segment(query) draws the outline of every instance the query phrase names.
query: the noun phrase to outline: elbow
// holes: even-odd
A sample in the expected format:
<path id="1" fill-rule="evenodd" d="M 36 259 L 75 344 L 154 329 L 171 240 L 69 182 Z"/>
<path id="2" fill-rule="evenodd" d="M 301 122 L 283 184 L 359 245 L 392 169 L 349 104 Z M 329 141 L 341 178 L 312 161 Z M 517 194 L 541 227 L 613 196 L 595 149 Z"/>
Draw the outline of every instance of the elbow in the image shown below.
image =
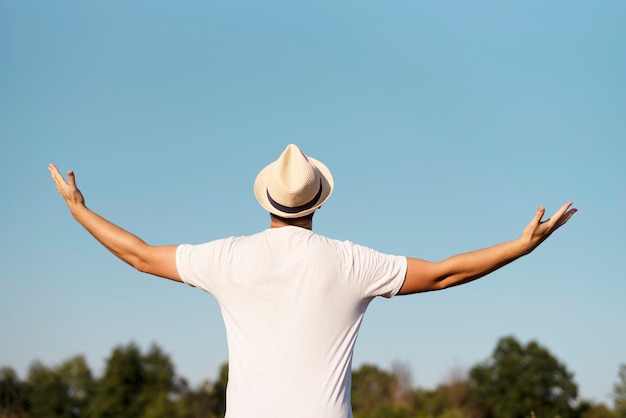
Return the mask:
<path id="1" fill-rule="evenodd" d="M 130 264 L 134 269 L 142 273 L 150 273 L 150 267 L 148 263 L 144 260 L 140 259 L 136 259 L 131 263 Z"/>
<path id="2" fill-rule="evenodd" d="M 121 252 L 110 249 L 111 252 L 119 259 L 131 267 L 138 271 L 143 272 L 148 268 L 148 266 L 144 259 L 138 255 L 125 252 Z"/>
<path id="3" fill-rule="evenodd" d="M 445 280 L 437 280 L 432 283 L 431 287 L 433 291 L 442 290 L 452 286 L 453 285 L 449 283 Z"/>
<path id="4" fill-rule="evenodd" d="M 447 277 L 441 280 L 437 284 L 437 290 L 441 290 L 471 282 L 483 276 L 482 275 L 474 274 L 475 275 L 469 274 L 455 274 Z"/>
<path id="5" fill-rule="evenodd" d="M 433 290 L 441 290 L 446 289 L 455 285 L 456 283 L 456 279 L 452 276 L 448 276 L 446 277 L 442 277 L 435 280 L 432 282 L 431 286 Z"/>
<path id="6" fill-rule="evenodd" d="M 149 266 L 147 262 L 142 258 L 138 256 L 132 255 L 134 256 L 128 256 L 124 257 L 120 256 L 120 258 L 130 266 L 136 270 L 143 273 L 146 273 L 149 268 Z"/>
<path id="7" fill-rule="evenodd" d="M 136 270 L 143 273 L 149 273 L 151 267 L 149 254 L 151 253 L 146 250 L 150 248 L 146 244 L 145 247 L 135 249 L 132 251 L 120 256 L 120 258 Z"/>

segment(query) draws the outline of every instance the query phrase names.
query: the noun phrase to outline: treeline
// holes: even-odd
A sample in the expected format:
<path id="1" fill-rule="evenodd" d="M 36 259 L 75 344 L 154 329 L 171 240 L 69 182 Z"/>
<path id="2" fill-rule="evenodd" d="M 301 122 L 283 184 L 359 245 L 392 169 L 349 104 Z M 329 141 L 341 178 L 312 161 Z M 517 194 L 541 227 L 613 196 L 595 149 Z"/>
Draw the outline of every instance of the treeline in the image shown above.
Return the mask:
<path id="1" fill-rule="evenodd" d="M 500 339 L 490 359 L 472 367 L 468 373 L 458 373 L 432 390 L 414 388 L 411 383 L 410 371 L 400 363 L 388 371 L 373 365 L 365 365 L 353 371 L 352 401 L 355 418 L 626 418 L 626 364 L 620 368 L 614 390 L 614 409 L 579 399 L 573 376 L 548 350 L 533 341 L 523 345 L 511 336 Z M 225 412 L 225 393 L 229 365 L 223 365 L 215 382 L 206 381 L 197 387 L 191 387 L 185 379 L 177 375 L 172 361 L 156 344 L 143 353 L 134 343 L 114 348 L 101 377 L 95 378 L 82 355 L 76 356 L 55 367 L 49 367 L 35 360 L 30 367 L 24 381 L 9 367 L 0 368 L 0 418 L 203 418 L 223 417 Z M 271 410 L 265 415 L 271 418 Z"/>

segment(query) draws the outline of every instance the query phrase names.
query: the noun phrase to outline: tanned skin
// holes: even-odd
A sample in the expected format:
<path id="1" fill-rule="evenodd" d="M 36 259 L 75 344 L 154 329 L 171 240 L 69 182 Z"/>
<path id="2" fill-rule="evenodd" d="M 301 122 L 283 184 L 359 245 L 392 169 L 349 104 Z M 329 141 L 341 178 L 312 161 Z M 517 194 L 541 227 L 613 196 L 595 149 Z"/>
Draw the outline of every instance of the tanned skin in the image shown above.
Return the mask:
<path id="1" fill-rule="evenodd" d="M 518 238 L 486 248 L 456 255 L 437 262 L 407 257 L 407 270 L 404 283 L 399 294 L 408 294 L 438 290 L 470 282 L 486 275 L 533 251 L 553 233 L 567 222 L 578 209 L 571 207 L 573 202 L 567 202 L 549 218 L 544 220 L 545 208 L 539 207 L 532 219 Z M 176 264 L 176 245 L 154 246 L 146 243 L 138 237 L 114 224 L 87 208 L 84 197 L 76 185 L 75 175 L 73 171 L 67 171 L 67 182 L 54 164 L 49 164 L 49 170 L 58 192 L 64 199 L 73 217 L 96 239 L 113 254 L 139 271 L 176 281 L 181 281 Z M 305 217 L 290 219 L 271 215 L 270 227 L 275 228 L 291 225 L 312 230 L 313 213 Z"/>

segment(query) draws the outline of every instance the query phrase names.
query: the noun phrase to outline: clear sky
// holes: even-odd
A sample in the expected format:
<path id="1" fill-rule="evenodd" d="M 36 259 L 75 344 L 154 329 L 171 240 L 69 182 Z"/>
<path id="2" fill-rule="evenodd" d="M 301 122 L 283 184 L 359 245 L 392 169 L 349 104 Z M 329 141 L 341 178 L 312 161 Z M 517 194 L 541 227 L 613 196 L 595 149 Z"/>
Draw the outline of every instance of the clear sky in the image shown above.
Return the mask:
<path id="1" fill-rule="evenodd" d="M 305 1 L 24 1 L 0 0 L 0 330 L 0 365 L 12 366 L 22 378 L 35 358 L 51 366 L 83 353 L 97 375 L 114 346 L 134 341 L 144 348 L 156 341 L 173 360 L 179 374 L 194 384 L 217 377 L 219 365 L 227 360 L 226 340 L 217 303 L 201 290 L 137 273 L 104 250 L 72 219 L 50 180 L 47 164 L 54 161 L 63 172 L 73 168 L 89 207 L 153 244 L 199 243 L 227 236 L 253 233 L 268 227 L 268 217 L 253 198 L 252 185 L 257 172 L 292 142 L 330 167 L 336 182 L 335 194 L 315 217 L 315 229 L 322 234 L 371 246 L 382 251 L 434 260 L 516 238 L 541 204 L 551 213 L 571 199 L 580 212 L 534 253 L 478 282 L 441 292 L 373 301 L 357 342 L 354 366 L 372 362 L 388 370 L 395 361 L 411 367 L 414 385 L 429 389 L 446 380 L 453 369 L 467 369 L 490 356 L 499 338 L 511 334 L 524 343 L 536 339 L 572 371 L 583 398 L 609 403 L 619 365 L 626 362 L 626 250 L 626 3 L 622 1 Z"/>

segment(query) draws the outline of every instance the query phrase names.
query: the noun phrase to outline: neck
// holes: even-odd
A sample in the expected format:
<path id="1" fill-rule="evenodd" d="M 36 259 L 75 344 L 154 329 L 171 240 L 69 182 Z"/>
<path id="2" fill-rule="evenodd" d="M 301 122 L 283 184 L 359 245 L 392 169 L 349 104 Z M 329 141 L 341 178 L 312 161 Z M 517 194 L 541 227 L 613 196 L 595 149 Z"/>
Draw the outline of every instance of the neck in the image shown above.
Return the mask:
<path id="1" fill-rule="evenodd" d="M 306 218 L 294 219 L 293 221 L 285 222 L 272 216 L 271 221 L 270 228 L 278 228 L 288 226 L 294 226 L 312 230 L 312 219 L 304 219 Z"/>

